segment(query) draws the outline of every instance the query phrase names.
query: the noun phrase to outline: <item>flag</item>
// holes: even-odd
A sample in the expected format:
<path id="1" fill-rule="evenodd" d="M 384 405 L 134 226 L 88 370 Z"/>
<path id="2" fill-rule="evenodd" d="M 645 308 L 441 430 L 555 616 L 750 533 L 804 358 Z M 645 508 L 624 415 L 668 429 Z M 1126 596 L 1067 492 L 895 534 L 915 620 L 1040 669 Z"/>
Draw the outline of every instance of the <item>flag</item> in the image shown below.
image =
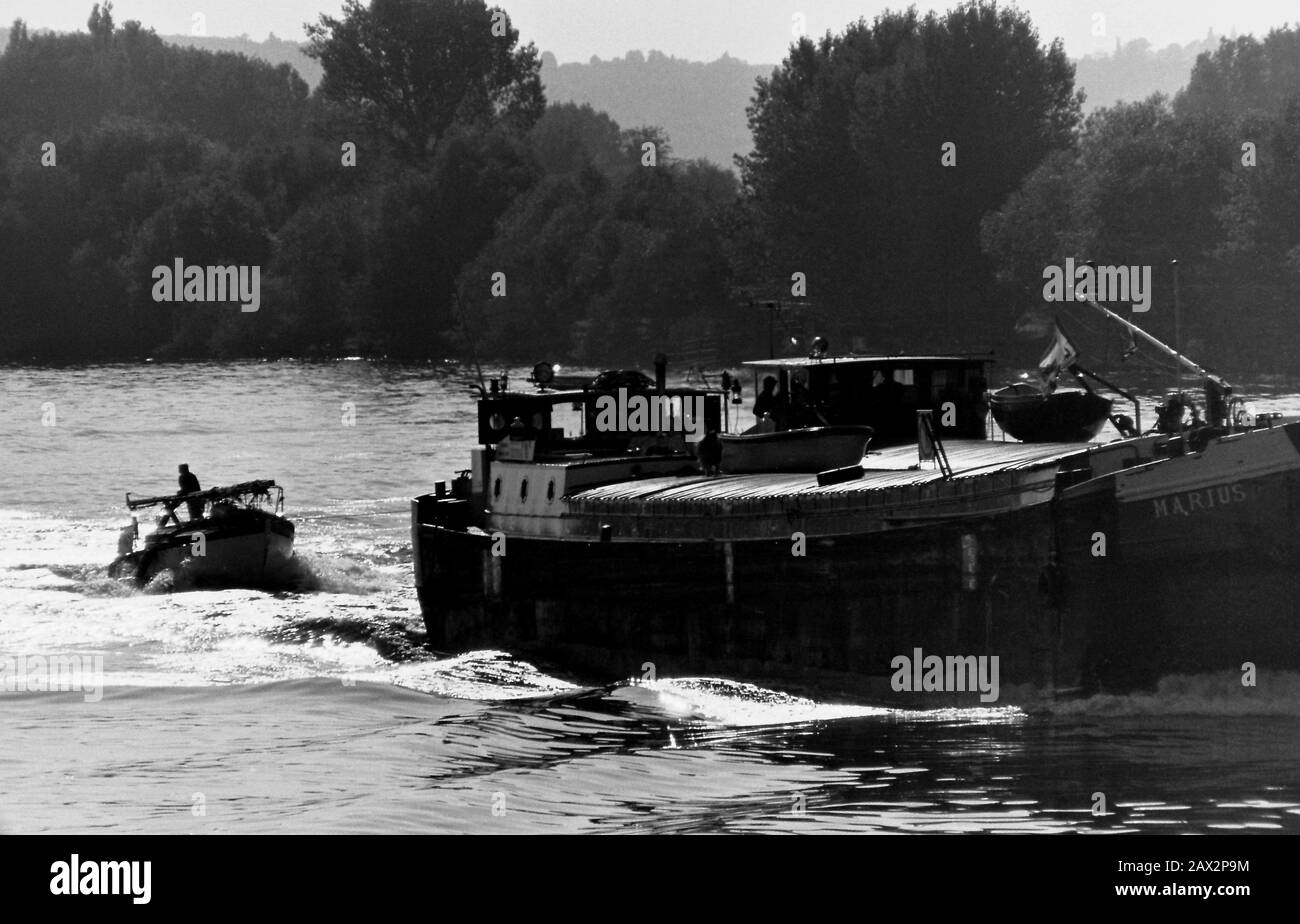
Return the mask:
<path id="1" fill-rule="evenodd" d="M 1042 388 L 1044 392 L 1050 392 L 1055 386 L 1055 382 L 1061 370 L 1069 367 L 1077 358 L 1078 352 L 1061 330 L 1059 324 L 1054 327 L 1054 341 L 1038 365 Z"/>

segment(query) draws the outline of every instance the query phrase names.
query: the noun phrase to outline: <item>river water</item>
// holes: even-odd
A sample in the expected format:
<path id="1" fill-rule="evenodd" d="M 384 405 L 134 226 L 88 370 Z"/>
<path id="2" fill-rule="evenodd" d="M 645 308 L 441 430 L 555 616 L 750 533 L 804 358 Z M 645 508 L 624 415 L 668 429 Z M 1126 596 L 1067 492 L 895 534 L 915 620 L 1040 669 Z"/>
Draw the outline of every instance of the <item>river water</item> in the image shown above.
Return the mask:
<path id="1" fill-rule="evenodd" d="M 0 698 L 0 833 L 774 831 L 1300 832 L 1300 675 L 1268 675 L 1244 697 L 1237 674 L 1166 678 L 1156 692 L 1073 701 L 1031 713 L 1008 707 L 910 713 L 863 704 L 815 702 L 721 678 L 675 678 L 598 687 L 548 675 L 500 650 L 441 659 L 426 649 L 411 577 L 408 499 L 465 466 L 474 437 L 469 373 L 453 364 L 398 366 L 354 360 L 325 363 L 154 364 L 0 370 L 0 664 L 11 664 Z M 139 592 L 106 576 L 124 515 L 123 492 L 171 493 L 181 461 L 207 486 L 271 477 L 283 485 L 307 582 L 296 592 Z M 102 689 L 50 692 L 14 681 L 14 667 L 72 655 L 102 668 Z M 1283 392 L 1259 402 L 1258 409 L 1300 414 L 1300 396 Z"/>

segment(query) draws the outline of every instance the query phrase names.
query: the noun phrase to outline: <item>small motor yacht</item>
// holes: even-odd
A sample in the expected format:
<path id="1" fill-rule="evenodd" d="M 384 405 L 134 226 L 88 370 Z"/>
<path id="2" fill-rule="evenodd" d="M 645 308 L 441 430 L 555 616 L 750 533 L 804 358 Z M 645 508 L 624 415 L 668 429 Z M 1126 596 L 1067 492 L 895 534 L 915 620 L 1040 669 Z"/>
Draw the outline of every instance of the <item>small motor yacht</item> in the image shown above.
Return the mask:
<path id="1" fill-rule="evenodd" d="M 119 534 L 118 557 L 109 567 L 110 577 L 131 579 L 143 587 L 161 573 L 171 571 L 180 590 L 193 587 L 263 587 L 284 576 L 293 557 L 294 524 L 283 516 L 283 489 L 272 480 L 257 480 L 190 493 L 147 497 L 126 496 L 126 506 L 133 513 L 132 522 Z M 138 510 L 161 509 L 157 527 L 140 542 Z M 182 520 L 177 510 L 190 512 L 190 518 Z"/>

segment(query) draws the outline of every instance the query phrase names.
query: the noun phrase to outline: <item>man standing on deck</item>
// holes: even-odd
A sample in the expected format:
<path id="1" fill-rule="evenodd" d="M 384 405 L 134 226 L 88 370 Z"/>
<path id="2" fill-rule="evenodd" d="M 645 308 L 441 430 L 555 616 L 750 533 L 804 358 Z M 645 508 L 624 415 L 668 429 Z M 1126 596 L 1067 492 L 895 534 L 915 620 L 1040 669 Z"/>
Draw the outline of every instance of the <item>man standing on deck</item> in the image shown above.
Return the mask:
<path id="1" fill-rule="evenodd" d="M 187 464 L 179 464 L 179 480 L 180 495 L 199 492 L 201 488 L 200 483 L 195 475 L 191 473 Z M 192 499 L 187 501 L 190 520 L 197 520 L 202 518 L 204 506 L 203 499 Z"/>
<path id="2" fill-rule="evenodd" d="M 761 423 L 765 415 L 772 414 L 776 408 L 778 401 L 775 391 L 778 381 L 774 376 L 764 377 L 762 390 L 755 400 L 753 407 L 753 412 L 757 422 Z"/>

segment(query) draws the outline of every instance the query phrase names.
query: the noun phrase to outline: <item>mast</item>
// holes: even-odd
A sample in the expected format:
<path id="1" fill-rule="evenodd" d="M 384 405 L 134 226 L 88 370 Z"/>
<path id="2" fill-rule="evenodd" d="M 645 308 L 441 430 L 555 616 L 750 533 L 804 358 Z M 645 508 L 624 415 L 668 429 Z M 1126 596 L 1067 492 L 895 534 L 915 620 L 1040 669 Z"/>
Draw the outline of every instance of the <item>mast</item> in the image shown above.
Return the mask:
<path id="1" fill-rule="evenodd" d="M 1210 372 L 1184 355 L 1180 351 L 1170 347 L 1131 322 L 1090 299 L 1080 299 L 1086 304 L 1141 338 L 1163 354 L 1175 360 L 1178 364 L 1222 387 L 1231 387 L 1224 379 Z"/>
<path id="2" fill-rule="evenodd" d="M 1181 314 L 1179 279 L 1179 266 L 1177 258 L 1171 261 L 1173 276 L 1174 306 L 1175 325 L 1174 349 L 1180 359 L 1182 355 Z M 1175 378 L 1176 392 L 1182 392 L 1182 365 L 1176 365 Z"/>

